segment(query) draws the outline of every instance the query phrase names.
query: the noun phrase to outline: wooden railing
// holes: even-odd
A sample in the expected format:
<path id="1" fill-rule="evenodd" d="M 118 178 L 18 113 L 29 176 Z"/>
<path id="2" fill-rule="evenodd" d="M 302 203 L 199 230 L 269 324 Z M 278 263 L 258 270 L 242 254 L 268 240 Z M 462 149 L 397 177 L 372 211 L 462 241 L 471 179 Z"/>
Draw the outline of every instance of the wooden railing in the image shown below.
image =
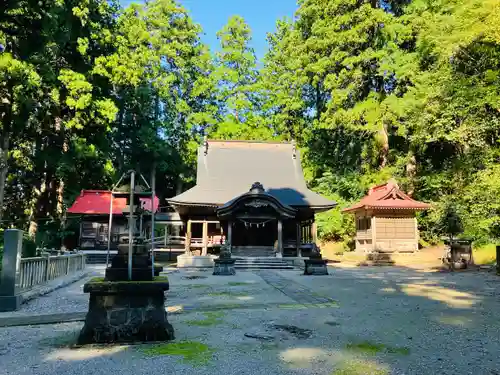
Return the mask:
<path id="1" fill-rule="evenodd" d="M 185 237 L 183 236 L 165 236 L 158 236 L 160 237 L 155 237 L 154 245 L 155 243 L 155 248 L 164 246 L 173 245 L 184 245 L 185 243 Z M 151 245 L 151 238 L 149 238 L 145 240 L 145 244 Z"/>
<path id="2" fill-rule="evenodd" d="M 33 287 L 66 275 L 68 275 L 84 269 L 86 264 L 85 258 L 85 254 L 72 254 L 70 255 L 37 257 L 29 258 L 22 258 L 20 266 L 19 285 L 19 289 L 29 289 Z"/>

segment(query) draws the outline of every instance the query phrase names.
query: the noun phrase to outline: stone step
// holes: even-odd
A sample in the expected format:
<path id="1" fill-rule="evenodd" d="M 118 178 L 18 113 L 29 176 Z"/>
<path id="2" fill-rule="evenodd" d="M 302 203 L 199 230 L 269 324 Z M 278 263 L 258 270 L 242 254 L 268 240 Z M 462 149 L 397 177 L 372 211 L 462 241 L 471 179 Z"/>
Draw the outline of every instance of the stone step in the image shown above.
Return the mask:
<path id="1" fill-rule="evenodd" d="M 241 256 L 242 257 L 274 257 L 275 253 L 273 248 L 268 246 L 259 247 L 258 245 L 254 247 L 232 247 L 232 255 L 235 257 Z"/>
<path id="2" fill-rule="evenodd" d="M 279 258 L 248 258 L 244 259 L 238 258 L 233 258 L 239 263 L 277 263 L 279 264 L 284 263 L 286 264 L 287 263 Z"/>
<path id="3" fill-rule="evenodd" d="M 243 269 L 252 270 L 265 269 L 288 270 L 292 270 L 295 268 L 281 258 L 269 257 L 261 257 L 257 258 L 236 258 L 235 265 L 235 269 Z"/>
<path id="4" fill-rule="evenodd" d="M 234 268 L 242 270 L 242 269 L 249 270 L 269 269 L 284 270 L 293 270 L 294 268 L 293 266 L 285 264 L 283 265 L 269 264 L 249 265 L 235 264 Z"/>

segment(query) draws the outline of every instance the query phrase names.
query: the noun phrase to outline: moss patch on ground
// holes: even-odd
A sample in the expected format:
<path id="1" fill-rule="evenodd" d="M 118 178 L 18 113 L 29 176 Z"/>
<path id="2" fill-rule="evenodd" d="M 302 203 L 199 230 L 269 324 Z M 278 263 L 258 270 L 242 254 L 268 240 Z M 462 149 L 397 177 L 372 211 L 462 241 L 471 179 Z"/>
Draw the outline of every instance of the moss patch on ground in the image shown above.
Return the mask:
<path id="1" fill-rule="evenodd" d="M 224 316 L 224 312 L 220 311 L 216 311 L 212 312 L 205 312 L 204 314 L 206 318 L 205 319 L 197 320 L 191 320 L 184 322 L 187 324 L 193 326 L 200 326 L 205 327 L 217 325 L 223 323 L 222 317 Z"/>
<path id="2" fill-rule="evenodd" d="M 231 286 L 241 286 L 250 285 L 254 283 L 246 282 L 229 282 L 228 285 Z"/>
<path id="3" fill-rule="evenodd" d="M 229 310 L 233 309 L 244 308 L 245 306 L 244 304 L 232 303 L 225 303 L 223 304 L 219 304 L 215 307 L 217 311 L 218 310 Z"/>
<path id="4" fill-rule="evenodd" d="M 303 304 L 280 304 L 279 303 L 278 308 L 283 309 L 304 309 L 308 307 Z"/>
<path id="5" fill-rule="evenodd" d="M 210 286 L 203 284 L 194 284 L 190 285 L 187 285 L 188 288 L 197 289 L 206 288 L 210 288 Z"/>
<path id="6" fill-rule="evenodd" d="M 410 349 L 406 347 L 393 347 L 380 343 L 378 343 L 367 341 L 356 343 L 350 343 L 346 345 L 346 349 L 367 354 L 374 355 L 380 352 L 385 352 L 393 354 L 404 355 L 410 355 Z"/>
<path id="7" fill-rule="evenodd" d="M 389 370 L 386 368 L 378 364 L 361 360 L 354 360 L 340 364 L 339 368 L 333 371 L 331 375 L 389 375 Z"/>
<path id="8" fill-rule="evenodd" d="M 221 292 L 214 292 L 208 293 L 208 296 L 222 296 L 235 297 L 244 296 L 248 296 L 249 293 L 247 292 L 240 292 L 228 291 L 225 291 Z"/>
<path id="9" fill-rule="evenodd" d="M 214 352 L 214 349 L 203 343 L 192 341 L 182 341 L 180 342 L 176 342 L 158 345 L 146 348 L 143 349 L 144 353 L 151 356 L 164 356 L 162 355 L 178 356 L 182 357 L 182 362 L 188 363 L 197 366 L 205 365 L 209 363 L 212 358 Z"/>

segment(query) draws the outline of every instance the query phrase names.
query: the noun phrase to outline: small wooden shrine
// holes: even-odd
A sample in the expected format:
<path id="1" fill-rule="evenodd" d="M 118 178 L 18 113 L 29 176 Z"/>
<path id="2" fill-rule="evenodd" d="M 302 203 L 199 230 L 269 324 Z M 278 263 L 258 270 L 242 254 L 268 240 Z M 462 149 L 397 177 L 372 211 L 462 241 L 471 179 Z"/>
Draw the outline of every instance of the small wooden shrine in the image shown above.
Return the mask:
<path id="1" fill-rule="evenodd" d="M 82 190 L 80 195 L 76 198 L 74 202 L 67 212 L 70 217 L 81 217 L 79 240 L 79 249 L 103 250 L 107 249 L 107 243 L 109 223 L 109 218 L 111 207 L 111 191 L 105 190 Z M 112 207 L 113 223 L 111 237 L 111 247 L 116 250 L 120 236 L 128 234 L 128 221 L 124 211 L 126 211 L 126 199 L 122 197 L 115 197 Z M 150 221 L 152 206 L 150 197 L 140 197 L 141 207 L 141 214 L 137 222 L 139 232 L 144 233 L 146 230 L 146 222 Z M 156 196 L 154 206 L 154 211 L 158 211 L 159 200 Z"/>
<path id="2" fill-rule="evenodd" d="M 416 211 L 429 209 L 430 205 L 413 199 L 400 190 L 395 180 L 388 181 L 388 183 L 371 188 L 366 196 L 352 206 L 343 210 L 343 212 L 355 214 L 356 223 L 356 236 L 355 241 L 356 251 L 369 253 L 374 252 L 413 252 L 418 250 L 419 235 L 416 216 Z"/>
<path id="3" fill-rule="evenodd" d="M 196 186 L 168 200 L 169 204 L 173 207 L 186 224 L 185 252 L 194 255 L 207 256 L 214 247 L 226 242 L 233 256 L 250 257 L 300 257 L 309 254 L 317 239 L 315 214 L 335 207 L 336 203 L 308 189 L 304 177 L 301 165 L 299 151 L 294 143 L 283 143 L 205 140 L 198 150 L 198 157 Z"/>

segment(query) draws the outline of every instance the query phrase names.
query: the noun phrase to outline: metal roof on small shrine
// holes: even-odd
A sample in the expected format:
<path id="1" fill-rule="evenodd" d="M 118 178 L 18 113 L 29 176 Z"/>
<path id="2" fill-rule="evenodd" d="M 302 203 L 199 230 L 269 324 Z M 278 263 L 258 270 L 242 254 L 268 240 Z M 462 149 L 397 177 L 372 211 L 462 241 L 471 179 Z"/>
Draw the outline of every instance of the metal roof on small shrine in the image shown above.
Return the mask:
<path id="1" fill-rule="evenodd" d="M 82 190 L 79 196 L 75 200 L 71 207 L 66 211 L 70 214 L 103 215 L 109 215 L 110 209 L 111 191 L 105 190 Z M 121 215 L 127 206 L 126 198 L 119 198 L 115 197 L 113 200 L 113 215 Z M 151 198 L 140 198 L 143 210 L 151 211 Z M 154 209 L 157 210 L 159 205 L 159 201 L 158 197 L 155 197 L 155 202 Z"/>
<path id="2" fill-rule="evenodd" d="M 382 209 L 405 210 L 411 210 L 416 211 L 429 209 L 431 206 L 427 203 L 416 201 L 400 190 L 398 185 L 394 180 L 388 181 L 388 183 L 376 186 L 370 189 L 367 195 L 354 205 L 343 210 L 343 212 L 352 212 L 364 209 Z"/>
<path id="3" fill-rule="evenodd" d="M 336 203 L 308 189 L 304 178 L 300 160 L 300 154 L 293 143 L 276 143 L 241 141 L 207 141 L 198 148 L 197 180 L 196 186 L 179 195 L 168 200 L 173 206 L 209 206 L 218 207 L 247 192 L 250 186 L 257 181 L 263 185 L 266 193 L 271 195 L 285 205 L 298 208 L 307 207 L 319 212 L 335 207 Z"/>

